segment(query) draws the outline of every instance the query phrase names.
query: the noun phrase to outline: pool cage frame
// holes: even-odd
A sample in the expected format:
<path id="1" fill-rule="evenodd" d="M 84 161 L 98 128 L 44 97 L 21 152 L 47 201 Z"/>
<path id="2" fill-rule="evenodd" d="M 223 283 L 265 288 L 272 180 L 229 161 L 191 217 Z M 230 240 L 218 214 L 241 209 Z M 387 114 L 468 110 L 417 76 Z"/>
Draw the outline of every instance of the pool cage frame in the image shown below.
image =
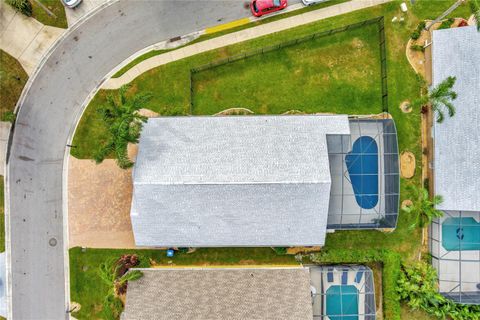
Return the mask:
<path id="1" fill-rule="evenodd" d="M 400 182 L 398 140 L 395 122 L 390 118 L 383 118 L 351 117 L 350 121 L 351 135 L 328 135 L 327 139 L 332 185 L 330 197 L 328 229 L 341 230 L 374 229 L 392 229 L 396 228 L 399 210 L 400 192 Z M 350 211 L 356 194 L 349 191 L 354 185 L 348 186 L 343 181 L 350 181 L 345 158 L 348 153 L 352 151 L 352 146 L 355 135 L 361 137 L 363 133 L 372 135 L 372 123 L 376 127 L 374 139 L 381 142 L 378 147 L 379 164 L 377 173 L 379 178 L 378 191 L 378 204 L 372 209 L 363 209 L 359 204 L 357 209 Z M 342 172 L 341 185 L 338 185 L 338 173 L 334 173 L 340 165 Z M 372 219 L 367 217 L 377 215 Z M 342 163 L 338 164 L 342 158 Z M 366 130 L 367 125 L 370 129 Z"/>
<path id="2" fill-rule="evenodd" d="M 313 279 L 315 273 L 320 274 L 321 283 L 319 289 L 312 280 L 312 285 L 316 290 L 316 292 L 312 292 L 313 320 L 340 319 L 354 317 L 358 317 L 359 320 L 376 320 L 376 306 L 375 295 L 374 276 L 372 271 L 369 267 L 361 265 L 323 265 L 321 266 L 308 266 L 310 269 L 311 279 Z M 332 278 L 334 275 L 341 276 L 344 271 L 358 274 L 358 272 L 362 272 L 363 281 L 361 285 L 357 283 L 350 283 L 347 285 L 355 285 L 358 291 L 358 303 L 363 302 L 363 308 L 364 312 L 353 314 L 328 315 L 327 312 L 326 299 L 328 295 L 328 288 L 324 280 L 328 277 L 328 273 L 332 273 Z M 316 312 L 316 302 L 320 305 L 321 310 L 320 314 Z M 334 286 L 340 286 L 340 291 L 342 286 L 340 283 L 329 284 L 329 287 Z M 341 291 L 340 295 L 343 296 L 353 294 L 348 292 L 342 293 Z"/>
<path id="3" fill-rule="evenodd" d="M 473 217 L 479 224 L 473 228 L 478 228 L 478 233 L 480 233 L 480 212 L 464 211 L 444 211 L 444 216 L 433 221 L 429 228 L 429 247 L 433 266 L 437 271 L 439 286 L 439 292 L 444 296 L 460 304 L 480 304 L 480 250 L 462 250 L 462 241 L 458 240 L 458 246 L 459 250 L 446 250 L 442 245 L 443 238 L 442 225 L 445 220 L 451 218 L 469 218 Z M 472 242 L 468 244 L 477 244 L 480 248 L 480 243 Z M 459 228 L 463 227 L 460 221 Z M 445 291 L 444 288 L 451 288 Z"/>

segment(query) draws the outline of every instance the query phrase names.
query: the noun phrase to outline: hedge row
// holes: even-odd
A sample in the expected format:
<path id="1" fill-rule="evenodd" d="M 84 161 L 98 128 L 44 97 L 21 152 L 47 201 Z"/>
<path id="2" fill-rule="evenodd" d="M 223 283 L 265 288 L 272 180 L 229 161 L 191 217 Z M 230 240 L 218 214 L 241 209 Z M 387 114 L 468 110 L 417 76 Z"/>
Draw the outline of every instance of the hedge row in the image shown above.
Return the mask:
<path id="1" fill-rule="evenodd" d="M 383 265 L 382 285 L 383 295 L 383 306 L 384 318 L 391 320 L 400 320 L 401 314 L 400 299 L 396 290 L 398 281 L 401 274 L 401 258 L 398 253 L 388 250 L 337 250 L 332 251 L 326 250 L 309 255 L 312 262 L 323 264 L 338 264 L 351 263 L 359 264 L 376 262 Z"/>

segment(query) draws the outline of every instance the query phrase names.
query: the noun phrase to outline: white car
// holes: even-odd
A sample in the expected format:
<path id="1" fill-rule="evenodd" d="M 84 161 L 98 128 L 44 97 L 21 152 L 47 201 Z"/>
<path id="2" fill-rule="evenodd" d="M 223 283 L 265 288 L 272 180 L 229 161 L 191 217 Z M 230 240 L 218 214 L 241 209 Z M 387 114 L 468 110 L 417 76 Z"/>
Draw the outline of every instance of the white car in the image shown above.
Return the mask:
<path id="1" fill-rule="evenodd" d="M 306 6 L 308 6 L 328 1 L 330 0 L 302 0 L 302 3 Z"/>
<path id="2" fill-rule="evenodd" d="M 78 6 L 82 1 L 83 0 L 62 0 L 62 2 L 66 7 L 74 9 L 72 8 L 74 8 Z"/>

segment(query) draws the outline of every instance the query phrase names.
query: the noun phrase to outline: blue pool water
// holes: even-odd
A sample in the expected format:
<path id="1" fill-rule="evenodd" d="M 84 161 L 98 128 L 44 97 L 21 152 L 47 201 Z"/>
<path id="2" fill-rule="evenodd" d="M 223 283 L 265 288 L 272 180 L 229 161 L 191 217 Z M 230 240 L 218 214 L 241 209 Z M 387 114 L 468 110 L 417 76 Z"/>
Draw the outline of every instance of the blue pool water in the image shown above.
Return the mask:
<path id="1" fill-rule="evenodd" d="M 361 208 L 368 209 L 374 208 L 378 202 L 378 147 L 376 142 L 371 136 L 360 136 L 354 143 L 351 151 L 346 155 L 345 160 L 350 179 L 353 189 L 355 195 L 356 201 Z"/>
<path id="2" fill-rule="evenodd" d="M 445 249 L 449 251 L 466 250 L 480 250 L 480 225 L 473 217 L 465 217 L 461 218 L 447 218 L 442 224 L 442 244 Z"/>
<path id="3" fill-rule="evenodd" d="M 326 293 L 326 313 L 330 320 L 358 320 L 358 311 L 359 313 L 358 304 L 359 304 L 358 297 L 358 291 L 356 287 L 351 285 L 336 285 L 329 288 Z"/>

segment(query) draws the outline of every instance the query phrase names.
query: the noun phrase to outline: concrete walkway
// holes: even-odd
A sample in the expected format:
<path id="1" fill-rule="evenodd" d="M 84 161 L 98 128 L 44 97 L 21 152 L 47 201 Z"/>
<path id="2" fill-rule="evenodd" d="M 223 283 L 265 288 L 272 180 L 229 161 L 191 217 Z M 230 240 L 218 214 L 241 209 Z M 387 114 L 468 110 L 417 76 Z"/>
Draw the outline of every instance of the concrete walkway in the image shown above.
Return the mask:
<path id="1" fill-rule="evenodd" d="M 32 74 L 41 59 L 51 46 L 66 30 L 59 28 L 44 25 L 36 20 L 32 18 L 27 17 L 22 14 L 17 12 L 3 1 L 0 1 L 0 48 L 18 60 L 28 75 Z"/>
<path id="2" fill-rule="evenodd" d="M 116 78 L 110 78 L 103 84 L 102 89 L 117 89 L 121 86 L 130 82 L 140 75 L 156 67 L 207 51 L 216 49 L 270 34 L 324 19 L 381 4 L 391 1 L 392 0 L 353 0 L 321 9 L 312 11 L 258 26 L 225 35 L 194 44 L 147 59 L 136 65 L 129 70 L 120 77 Z"/>

